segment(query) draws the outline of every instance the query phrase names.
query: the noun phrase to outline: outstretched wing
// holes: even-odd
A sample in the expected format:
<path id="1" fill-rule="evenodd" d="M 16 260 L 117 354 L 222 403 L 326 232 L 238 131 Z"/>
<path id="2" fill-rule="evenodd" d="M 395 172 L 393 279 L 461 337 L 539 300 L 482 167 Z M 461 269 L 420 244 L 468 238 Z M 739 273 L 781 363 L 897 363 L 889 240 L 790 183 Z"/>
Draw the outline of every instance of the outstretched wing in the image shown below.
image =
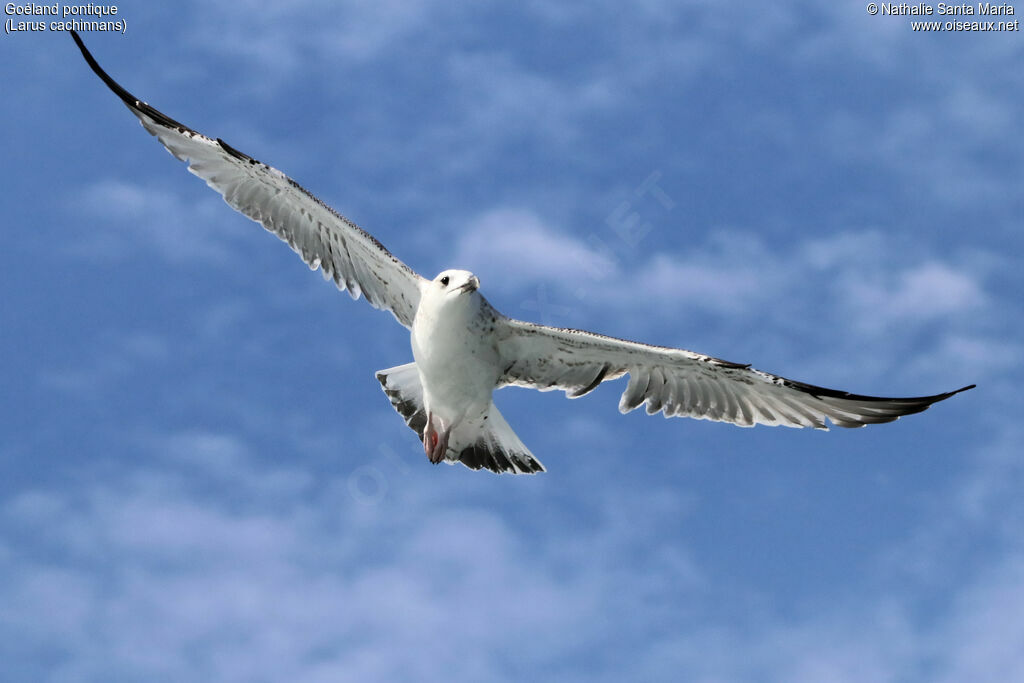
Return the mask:
<path id="1" fill-rule="evenodd" d="M 887 398 L 857 395 L 797 382 L 738 364 L 680 349 L 652 346 L 572 329 L 555 328 L 505 318 L 500 327 L 498 348 L 503 370 L 498 386 L 517 385 L 545 391 L 559 389 L 574 399 L 595 389 L 601 382 L 629 375 L 629 382 L 620 400 L 619 411 L 626 413 L 645 403 L 648 415 L 663 411 L 666 417 L 683 416 L 728 422 L 742 426 L 759 424 L 826 429 L 825 418 L 842 428 L 894 421 L 904 415 L 913 414 L 974 385 L 938 395 L 912 398 Z"/>
<path id="2" fill-rule="evenodd" d="M 235 149 L 220 139 L 212 139 L 174 120 L 134 97 L 102 70 L 74 30 L 70 32 L 90 67 L 139 119 L 144 128 L 153 135 L 179 160 L 187 161 L 189 170 L 222 195 L 229 205 L 287 242 L 313 270 L 321 268 L 325 278 L 334 280 L 338 287 L 357 299 L 361 293 L 372 306 L 389 311 L 406 327 L 410 328 L 420 301 L 421 285 L 425 280 L 393 255 L 372 236 L 322 202 L 285 174 Z"/>

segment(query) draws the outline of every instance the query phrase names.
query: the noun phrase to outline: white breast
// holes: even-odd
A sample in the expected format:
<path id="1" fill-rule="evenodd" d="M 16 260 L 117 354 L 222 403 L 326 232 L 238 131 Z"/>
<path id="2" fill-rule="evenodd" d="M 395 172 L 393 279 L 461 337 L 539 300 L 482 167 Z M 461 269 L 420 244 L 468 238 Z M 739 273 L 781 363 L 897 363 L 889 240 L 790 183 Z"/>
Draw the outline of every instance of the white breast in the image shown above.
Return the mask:
<path id="1" fill-rule="evenodd" d="M 485 315 L 489 308 L 477 293 L 447 298 L 424 297 L 412 326 L 411 344 L 424 391 L 424 401 L 427 411 L 451 424 L 465 417 L 474 417 L 484 412 L 489 406 L 499 373 L 497 348 L 489 331 L 491 327 Z"/>

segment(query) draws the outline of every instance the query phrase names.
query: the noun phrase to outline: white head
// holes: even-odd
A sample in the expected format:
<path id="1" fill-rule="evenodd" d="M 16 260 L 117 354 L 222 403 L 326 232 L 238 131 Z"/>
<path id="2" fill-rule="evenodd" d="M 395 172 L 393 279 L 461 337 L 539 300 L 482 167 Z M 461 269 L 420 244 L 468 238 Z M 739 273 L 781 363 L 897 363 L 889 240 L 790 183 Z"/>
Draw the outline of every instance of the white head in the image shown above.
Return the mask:
<path id="1" fill-rule="evenodd" d="M 435 296 L 440 296 L 446 299 L 474 294 L 480 286 L 480 280 L 469 271 L 450 269 L 441 272 L 435 277 L 430 286 Z"/>

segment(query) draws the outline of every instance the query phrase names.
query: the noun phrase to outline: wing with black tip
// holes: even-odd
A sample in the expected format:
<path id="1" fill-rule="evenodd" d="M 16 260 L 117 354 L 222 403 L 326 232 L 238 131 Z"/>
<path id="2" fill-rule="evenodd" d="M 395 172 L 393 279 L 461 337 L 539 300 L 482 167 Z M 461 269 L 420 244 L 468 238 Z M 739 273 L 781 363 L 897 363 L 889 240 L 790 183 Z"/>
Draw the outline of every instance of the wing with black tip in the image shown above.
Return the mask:
<path id="1" fill-rule="evenodd" d="M 560 389 L 571 398 L 582 396 L 604 382 L 629 374 L 629 380 L 618 405 L 623 414 L 645 404 L 647 414 L 662 412 L 666 417 L 681 416 L 727 422 L 745 427 L 758 424 L 827 429 L 825 419 L 840 427 L 859 427 L 869 424 L 888 422 L 927 409 L 930 405 L 974 386 L 926 397 L 888 398 L 859 395 L 805 384 L 731 362 L 685 350 L 643 344 L 579 330 L 556 328 L 509 319 L 501 322 L 498 347 L 502 364 L 501 386 L 515 385 L 546 391 Z"/>
<path id="2" fill-rule="evenodd" d="M 372 306 L 389 311 L 406 327 L 411 327 L 419 302 L 423 278 L 394 256 L 372 236 L 322 202 L 285 174 L 233 148 L 222 140 L 208 137 L 174 120 L 132 95 L 106 74 L 89 52 L 76 32 L 70 32 L 90 67 L 139 119 L 143 127 L 154 136 L 177 158 L 188 163 L 188 169 L 220 194 L 229 205 L 282 239 L 313 269 L 321 268 L 325 278 L 331 279 L 354 298 L 363 295 Z"/>

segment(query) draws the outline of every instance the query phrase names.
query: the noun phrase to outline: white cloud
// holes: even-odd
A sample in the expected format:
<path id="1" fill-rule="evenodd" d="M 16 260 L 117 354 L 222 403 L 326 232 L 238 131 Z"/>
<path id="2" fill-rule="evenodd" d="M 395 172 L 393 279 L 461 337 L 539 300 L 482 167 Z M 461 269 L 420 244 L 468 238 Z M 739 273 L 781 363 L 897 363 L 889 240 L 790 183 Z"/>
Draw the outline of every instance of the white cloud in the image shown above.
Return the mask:
<path id="1" fill-rule="evenodd" d="M 1006 367 L 1021 351 L 1005 338 L 995 311 L 1016 305 L 987 290 L 992 265 L 975 250 L 941 254 L 923 244 L 869 230 L 805 237 L 792 244 L 769 244 L 748 230 L 713 231 L 703 242 L 686 244 L 686 252 L 648 251 L 654 239 L 617 252 L 608 245 L 620 243 L 610 231 L 592 233 L 585 239 L 560 230 L 532 212 L 504 207 L 484 214 L 459 233 L 455 263 L 481 274 L 492 301 L 506 314 L 556 325 L 583 326 L 603 332 L 613 317 L 620 334 L 640 338 L 654 330 L 664 335 L 666 321 L 709 315 L 724 338 L 757 336 L 762 342 L 754 350 L 769 351 L 756 365 L 782 361 L 798 364 L 809 380 L 832 372 L 833 382 L 901 372 L 916 380 L 949 381 L 951 362 L 962 382 L 975 382 Z M 661 342 L 693 345 L 693 337 Z M 702 352 L 729 356 L 725 351 L 698 348 Z M 512 294 L 516 307 L 501 306 Z"/>
<path id="2" fill-rule="evenodd" d="M 316 0 L 304 0 L 275 6 L 246 0 L 242 2 L 202 2 L 196 11 L 204 13 L 204 21 L 195 21 L 193 42 L 212 52 L 239 57 L 252 64 L 257 64 L 274 86 L 292 78 L 312 60 L 336 63 L 371 60 L 390 50 L 421 28 L 443 5 L 430 0 L 400 1 L 355 0 L 338 5 Z"/>
<path id="3" fill-rule="evenodd" d="M 988 378 L 1009 378 L 1021 365 L 1024 355 L 1024 345 L 1016 340 L 1008 339 L 997 333 L 990 335 L 971 330 L 969 326 L 956 325 L 957 329 L 941 338 L 928 356 L 916 358 L 909 362 L 909 370 L 914 374 L 925 376 L 934 371 L 934 367 L 964 369 L 969 372 L 965 376 L 977 378 L 978 382 Z M 993 388 L 990 383 L 989 390 Z"/>
<path id="4" fill-rule="evenodd" d="M 260 464 L 239 439 L 224 435 L 187 433 L 169 436 L 163 458 L 141 450 L 136 464 L 105 481 L 19 493 L 0 507 L 0 524 L 17 553 L 0 556 L 2 614 L 0 632 L 9 647 L 7 666 L 28 666 L 32 653 L 56 641 L 64 654 L 60 664 L 38 665 L 72 678 L 103 678 L 113 670 L 130 677 L 249 679 L 382 679 L 515 680 L 514 672 L 560 661 L 579 644 L 604 636 L 603 611 L 616 604 L 651 605 L 662 596 L 694 588 L 693 566 L 680 549 L 657 551 L 642 582 L 631 580 L 638 531 L 623 523 L 618 506 L 665 515 L 679 512 L 676 494 L 656 493 L 638 501 L 615 496 L 596 528 L 559 541 L 566 531 L 556 527 L 541 548 L 515 518 L 485 505 L 445 503 L 452 493 L 427 482 L 379 505 L 366 505 L 349 495 L 345 477 L 322 480 L 315 486 L 267 491 L 260 483 L 289 466 Z M 578 560 L 584 544 L 595 550 L 585 563 Z M 227 495 L 215 494 L 206 484 L 235 489 Z M 175 461 L 173 454 L 192 447 L 198 452 Z"/>
<path id="5" fill-rule="evenodd" d="M 801 286 L 801 264 L 793 262 L 788 249 L 781 247 L 772 248 L 753 232 L 733 230 L 720 230 L 709 233 L 703 242 L 687 244 L 683 252 L 656 251 L 634 266 L 637 275 L 628 278 L 633 284 L 629 295 L 655 302 L 659 308 L 671 311 L 702 311 L 726 319 L 738 320 L 761 311 L 770 311 L 772 315 L 779 315 L 788 309 L 787 300 L 793 300 L 800 293 L 791 291 Z"/>
<path id="6" fill-rule="evenodd" d="M 68 211 L 80 226 L 79 230 L 65 246 L 69 251 L 96 259 L 120 260 L 154 254 L 170 263 L 213 262 L 226 263 L 231 257 L 230 241 L 242 232 L 237 221 L 232 222 L 231 211 L 216 194 L 203 195 L 199 198 L 180 196 L 162 186 L 156 187 L 142 183 L 115 179 L 95 181 L 79 192 L 66 203 Z M 167 171 L 185 172 L 184 164 L 175 170 L 172 165 Z M 195 192 L 204 192 L 198 184 Z"/>
<path id="7" fill-rule="evenodd" d="M 700 511 L 699 500 L 676 487 L 605 490 L 583 528 L 562 528 L 532 505 L 499 506 L 492 495 L 474 504 L 471 491 L 486 492 L 493 481 L 452 477 L 399 477 L 391 471 L 387 497 L 369 503 L 352 496 L 346 474 L 309 475 L 304 464 L 264 460 L 240 435 L 193 430 L 131 437 L 139 453 L 108 476 L 72 479 L 62 487 L 26 489 L 0 505 L 6 552 L 0 552 L 0 601 L 7 606 L 0 618 L 5 661 L 29 665 L 33 653 L 59 642 L 63 662 L 29 673 L 59 673 L 68 678 L 105 678 L 112 670 L 129 677 L 338 680 L 386 679 L 515 680 L 535 671 L 565 671 L 567 680 L 617 680 L 640 672 L 656 679 L 671 671 L 693 671 L 695 680 L 905 680 L 926 669 L 938 680 L 981 679 L 1021 668 L 1014 640 L 1023 626 L 1020 606 L 1021 562 L 1005 549 L 1022 540 L 1019 524 L 1007 525 L 1004 543 L 989 549 L 985 567 L 956 586 L 950 600 L 905 577 L 883 582 L 900 586 L 813 604 L 784 615 L 755 585 L 723 587 L 692 553 L 697 545 L 637 522 L 659 519 L 682 520 Z M 1011 431 L 982 450 L 967 478 L 957 478 L 940 499 L 960 505 L 945 532 L 957 536 L 1020 512 L 1016 436 Z M 942 565 L 949 543 L 916 544 L 917 560 Z M 631 654 L 582 665 L 580 657 L 596 648 Z M 744 612 L 741 625 L 721 616 L 723 589 L 731 593 L 728 609 Z M 939 600 L 933 619 L 916 619 L 918 600 Z M 553 506 L 550 487 L 541 497 Z"/>
<path id="8" fill-rule="evenodd" d="M 820 681 L 1013 681 L 1024 675 L 1024 653 L 1019 646 L 1024 634 L 1024 557 L 1020 552 L 1024 538 L 1024 509 L 1018 492 L 1024 483 L 1024 470 L 1017 455 L 1020 431 L 1015 425 L 1004 425 L 974 451 L 966 476 L 951 480 L 949 488 L 937 493 L 930 509 L 924 510 L 911 538 L 896 540 L 891 549 L 898 550 L 899 561 L 880 566 L 877 586 L 863 595 L 841 585 L 817 602 L 779 608 L 775 603 L 758 601 L 738 622 L 717 623 L 714 619 L 677 635 L 653 641 L 646 650 L 635 654 L 647 678 L 656 678 L 668 671 L 686 671 L 692 680 L 721 681 L 774 680 L 813 683 Z M 929 566 L 934 569 L 925 576 L 912 567 Z M 993 528 L 998 541 L 991 545 Z M 920 544 L 918 534 L 930 540 Z"/>
<path id="9" fill-rule="evenodd" d="M 453 266 L 469 269 L 480 274 L 494 275 L 494 287 L 529 289 L 542 282 L 556 283 L 564 287 L 571 287 L 574 283 L 587 281 L 617 271 L 617 265 L 607 256 L 577 238 L 560 232 L 545 223 L 535 214 L 526 210 L 509 208 L 500 208 L 489 211 L 471 222 L 460 234 L 452 261 Z"/>
<path id="10" fill-rule="evenodd" d="M 987 305 L 987 298 L 978 282 L 969 274 L 944 263 L 930 261 L 907 267 L 890 274 L 879 268 L 843 279 L 843 295 L 850 309 L 856 311 L 855 323 L 866 328 L 881 331 L 908 324 L 921 324 L 937 318 L 951 319 L 960 314 L 975 312 Z"/>
<path id="11" fill-rule="evenodd" d="M 937 631 L 933 644 L 936 656 L 941 663 L 937 668 L 941 673 L 932 680 L 939 681 L 973 681 L 997 683 L 1024 678 L 1024 615 L 1024 556 L 1011 556 L 999 564 L 983 571 L 975 582 L 957 595 L 953 611 Z"/>
<path id="12" fill-rule="evenodd" d="M 685 254 L 657 250 L 633 264 L 624 264 L 598 239 L 587 241 L 562 232 L 528 211 L 501 209 L 487 213 L 461 234 L 456 257 L 466 268 L 478 263 L 502 279 L 491 286 L 515 289 L 532 287 L 540 280 L 569 291 L 596 288 L 600 299 L 625 308 L 640 299 L 670 308 L 695 308 L 744 315 L 764 306 L 774 308 L 777 314 L 792 311 L 791 303 L 824 297 L 830 306 L 855 315 L 853 323 L 869 328 L 888 326 L 897 321 L 903 324 L 922 324 L 936 318 L 974 312 L 989 306 L 989 297 L 971 265 L 959 265 L 935 255 L 923 246 L 908 254 L 901 238 L 887 239 L 875 231 L 842 233 L 826 238 L 811 237 L 792 245 L 767 245 L 755 234 L 745 231 L 712 232 L 703 243 L 689 244 Z"/>
<path id="13" fill-rule="evenodd" d="M 610 78 L 604 76 L 565 78 L 540 70 L 530 68 L 506 52 L 454 52 L 447 59 L 447 75 L 463 102 L 457 108 L 459 115 L 451 124 L 463 136 L 469 131 L 480 144 L 495 147 L 523 137 L 530 140 L 543 139 L 548 145 L 571 146 L 576 140 L 584 116 L 619 105 L 621 101 Z"/>

